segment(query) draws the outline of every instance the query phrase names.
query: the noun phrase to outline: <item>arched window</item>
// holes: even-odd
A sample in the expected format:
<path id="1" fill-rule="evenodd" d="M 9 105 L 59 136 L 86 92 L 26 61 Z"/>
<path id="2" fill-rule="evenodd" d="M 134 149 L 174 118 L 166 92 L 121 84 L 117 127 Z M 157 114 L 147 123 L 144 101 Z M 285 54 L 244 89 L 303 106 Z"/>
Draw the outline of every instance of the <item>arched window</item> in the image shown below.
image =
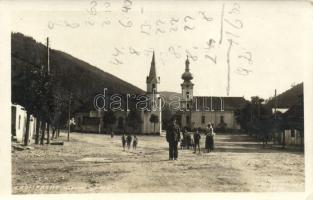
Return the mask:
<path id="1" fill-rule="evenodd" d="M 186 98 L 189 99 L 190 97 L 190 92 L 188 90 L 186 93 Z"/>

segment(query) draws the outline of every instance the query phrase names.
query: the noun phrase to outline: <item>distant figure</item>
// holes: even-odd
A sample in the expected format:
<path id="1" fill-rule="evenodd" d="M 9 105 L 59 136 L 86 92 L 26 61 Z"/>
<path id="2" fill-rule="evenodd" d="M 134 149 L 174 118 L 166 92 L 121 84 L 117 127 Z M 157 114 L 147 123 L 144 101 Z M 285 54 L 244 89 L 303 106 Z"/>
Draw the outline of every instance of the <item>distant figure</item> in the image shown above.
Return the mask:
<path id="1" fill-rule="evenodd" d="M 205 146 L 207 147 L 205 147 L 208 153 L 214 150 L 214 134 L 215 136 L 213 128 L 211 124 L 209 124 L 207 128 L 206 137 Z"/>
<path id="2" fill-rule="evenodd" d="M 173 118 L 167 129 L 166 134 L 166 139 L 169 144 L 169 160 L 177 160 L 178 156 L 178 151 L 177 147 L 178 143 L 180 140 L 180 130 L 179 126 L 178 126 L 175 118 Z"/>
<path id="3" fill-rule="evenodd" d="M 189 147 L 192 146 L 192 139 L 190 133 L 188 133 L 187 130 L 185 134 L 186 138 L 186 143 L 187 149 L 191 148 Z"/>
<path id="4" fill-rule="evenodd" d="M 187 146 L 187 137 L 188 131 L 187 133 L 187 128 L 184 128 L 183 133 L 182 131 L 182 136 L 183 138 L 181 139 L 181 143 L 180 146 L 181 144 L 181 149 L 185 149 Z"/>
<path id="5" fill-rule="evenodd" d="M 197 131 L 196 129 L 196 131 L 193 136 L 194 140 L 194 152 L 195 154 L 198 146 L 198 150 L 200 154 L 200 142 L 201 136 L 198 129 Z"/>
<path id="6" fill-rule="evenodd" d="M 111 138 L 115 137 L 114 136 L 114 132 L 112 130 L 111 132 Z"/>
<path id="7" fill-rule="evenodd" d="M 192 138 L 190 134 L 190 142 L 189 147 L 193 149 L 194 147 L 194 141 L 193 136 Z"/>
<path id="8" fill-rule="evenodd" d="M 121 138 L 122 140 L 123 151 L 125 151 L 126 139 L 126 137 L 124 133 L 123 134 Z"/>
<path id="9" fill-rule="evenodd" d="M 129 133 L 126 138 L 127 147 L 129 150 L 131 145 L 132 139 L 132 137 Z"/>
<path id="10" fill-rule="evenodd" d="M 133 144 L 133 149 L 136 149 L 138 143 L 138 139 L 137 139 L 136 135 L 134 135 Z"/>

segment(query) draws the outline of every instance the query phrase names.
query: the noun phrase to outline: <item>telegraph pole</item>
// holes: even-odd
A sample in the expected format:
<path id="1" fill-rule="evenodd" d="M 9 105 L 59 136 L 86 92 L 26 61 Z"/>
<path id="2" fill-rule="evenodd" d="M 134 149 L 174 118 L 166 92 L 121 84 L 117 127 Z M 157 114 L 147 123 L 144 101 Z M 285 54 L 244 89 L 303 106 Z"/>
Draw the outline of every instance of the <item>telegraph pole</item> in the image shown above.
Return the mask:
<path id="1" fill-rule="evenodd" d="M 50 71 L 50 59 L 49 56 L 50 58 L 49 47 L 49 37 L 47 37 L 47 72 L 49 75 Z"/>

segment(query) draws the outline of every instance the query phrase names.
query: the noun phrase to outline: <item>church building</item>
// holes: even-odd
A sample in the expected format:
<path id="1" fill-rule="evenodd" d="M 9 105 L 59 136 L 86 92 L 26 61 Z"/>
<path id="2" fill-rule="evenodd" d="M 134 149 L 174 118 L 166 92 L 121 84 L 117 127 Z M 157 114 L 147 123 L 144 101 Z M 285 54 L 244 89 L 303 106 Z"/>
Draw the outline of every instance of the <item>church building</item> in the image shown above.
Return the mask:
<path id="1" fill-rule="evenodd" d="M 161 106 L 161 100 L 160 95 L 158 91 L 158 86 L 160 83 L 160 77 L 157 76 L 155 60 L 155 55 L 153 51 L 153 54 L 150 69 L 149 76 L 146 77 L 147 90 L 145 95 L 149 98 L 149 111 L 145 111 L 141 112 L 142 117 L 143 121 L 142 126 L 142 133 L 153 133 L 155 132 L 160 133 L 162 129 L 162 116 L 161 114 L 162 110 L 160 104 Z M 151 118 L 155 118 L 154 119 L 156 123 L 152 122 Z"/>
<path id="2" fill-rule="evenodd" d="M 237 123 L 236 118 L 235 111 L 244 107 L 247 101 L 242 97 L 233 97 L 203 96 L 194 96 L 193 94 L 194 84 L 192 83 L 193 77 L 192 73 L 190 71 L 190 62 L 187 56 L 185 63 L 185 71 L 182 75 L 183 82 L 181 85 L 182 96 L 181 101 L 181 110 L 177 112 L 178 123 L 180 124 L 181 128 L 186 128 L 190 130 L 193 130 L 197 128 L 203 129 L 207 127 L 210 122 L 215 129 L 225 130 L 230 129 L 240 129 L 240 125 Z"/>

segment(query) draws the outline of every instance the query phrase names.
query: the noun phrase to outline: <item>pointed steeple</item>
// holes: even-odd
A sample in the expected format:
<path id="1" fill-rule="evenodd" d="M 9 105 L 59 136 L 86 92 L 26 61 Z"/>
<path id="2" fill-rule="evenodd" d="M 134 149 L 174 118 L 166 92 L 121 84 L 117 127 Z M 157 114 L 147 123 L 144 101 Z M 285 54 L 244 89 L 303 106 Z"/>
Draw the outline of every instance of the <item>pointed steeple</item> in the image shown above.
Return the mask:
<path id="1" fill-rule="evenodd" d="M 150 81 L 152 78 L 156 78 L 156 74 L 155 59 L 155 54 L 153 50 L 153 57 L 152 58 L 150 70 L 149 77 Z"/>
<path id="2" fill-rule="evenodd" d="M 147 91 L 148 93 L 152 93 L 152 91 L 156 92 L 157 90 L 157 84 L 161 83 L 160 82 L 160 78 L 156 76 L 158 75 L 156 73 L 155 58 L 155 54 L 153 50 L 153 54 L 150 68 L 149 77 L 148 75 L 146 79 L 147 87 Z"/>

